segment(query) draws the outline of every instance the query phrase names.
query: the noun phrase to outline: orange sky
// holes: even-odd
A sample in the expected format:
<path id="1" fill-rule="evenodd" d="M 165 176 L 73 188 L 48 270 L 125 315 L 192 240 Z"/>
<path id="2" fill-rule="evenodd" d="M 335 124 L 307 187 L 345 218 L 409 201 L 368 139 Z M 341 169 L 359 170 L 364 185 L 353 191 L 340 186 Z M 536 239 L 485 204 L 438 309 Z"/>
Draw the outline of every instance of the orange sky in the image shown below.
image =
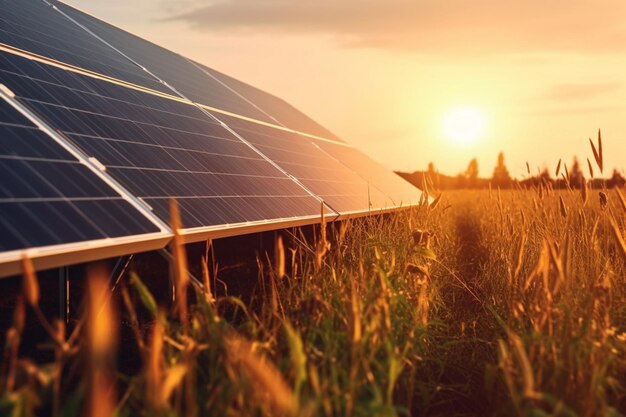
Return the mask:
<path id="1" fill-rule="evenodd" d="M 392 169 L 411 171 L 424 168 L 432 160 L 441 172 L 452 174 L 464 170 L 469 160 L 476 155 L 483 176 L 490 176 L 498 151 L 504 151 L 511 174 L 520 178 L 526 174 L 526 160 L 535 169 L 546 164 L 553 171 L 560 157 L 569 162 L 576 153 L 583 159 L 591 156 L 587 138 L 603 130 L 606 167 L 626 168 L 626 3 L 622 0 L 530 0 L 505 2 L 494 0 L 269 0 L 112 0 L 104 1 L 70 0 L 66 2 L 148 39 L 282 97 L 345 139 Z M 486 130 L 482 138 L 472 144 L 458 145 L 444 135 L 442 123 L 446 115 L 459 106 L 471 106 L 485 113 Z"/>

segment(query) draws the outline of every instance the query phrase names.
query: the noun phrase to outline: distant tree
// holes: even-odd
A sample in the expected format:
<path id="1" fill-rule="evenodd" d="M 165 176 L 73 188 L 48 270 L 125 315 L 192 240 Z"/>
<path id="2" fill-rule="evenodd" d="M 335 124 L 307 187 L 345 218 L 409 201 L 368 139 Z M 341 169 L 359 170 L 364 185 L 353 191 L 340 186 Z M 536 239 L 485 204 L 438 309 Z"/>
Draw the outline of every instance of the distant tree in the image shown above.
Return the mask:
<path id="1" fill-rule="evenodd" d="M 478 180 L 479 168 L 478 162 L 476 158 L 473 158 L 468 165 L 467 169 L 465 173 L 465 177 L 467 178 L 467 186 L 470 188 L 476 188 Z"/>
<path id="2" fill-rule="evenodd" d="M 584 175 L 581 168 L 577 157 L 574 157 L 571 169 L 569 171 L 569 179 L 570 187 L 574 189 L 580 188 L 584 180 Z"/>
<path id="3" fill-rule="evenodd" d="M 455 177 L 454 186 L 453 188 L 458 189 L 468 188 L 467 187 L 467 177 L 462 172 Z"/>
<path id="4" fill-rule="evenodd" d="M 608 181 L 607 185 L 609 188 L 620 187 L 618 188 L 624 187 L 625 184 L 626 186 L 626 180 L 617 169 L 614 169 L 613 172 L 612 176 Z"/>
<path id="5" fill-rule="evenodd" d="M 512 184 L 512 180 L 510 176 L 509 172 L 505 164 L 504 155 L 501 151 L 498 156 L 497 164 L 494 170 L 492 181 L 492 186 L 500 188 L 510 188 Z"/>
<path id="6" fill-rule="evenodd" d="M 521 181 L 520 184 L 525 187 L 534 187 L 547 186 L 552 183 L 551 175 L 548 169 L 545 167 L 534 176 L 532 176 Z"/>
<path id="7" fill-rule="evenodd" d="M 540 174 L 539 175 L 540 182 L 546 185 L 552 182 L 551 175 L 547 167 L 544 167 Z"/>

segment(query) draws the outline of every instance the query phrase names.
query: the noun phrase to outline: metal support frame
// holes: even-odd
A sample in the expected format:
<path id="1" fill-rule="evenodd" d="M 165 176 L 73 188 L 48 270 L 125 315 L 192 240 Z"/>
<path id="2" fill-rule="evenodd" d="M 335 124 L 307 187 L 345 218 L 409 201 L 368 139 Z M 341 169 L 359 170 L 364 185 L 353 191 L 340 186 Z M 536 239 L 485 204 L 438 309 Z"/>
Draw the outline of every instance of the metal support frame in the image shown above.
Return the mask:
<path id="1" fill-rule="evenodd" d="M 187 273 L 191 283 L 199 289 L 202 290 L 204 289 L 204 285 L 203 282 L 190 272 L 188 270 Z M 171 263 L 174 259 L 174 257 L 171 252 L 167 249 L 162 249 L 158 251 L 161 256 L 171 264 Z"/>
<path id="2" fill-rule="evenodd" d="M 68 325 L 71 317 L 70 304 L 71 290 L 69 277 L 70 275 L 70 268 L 66 266 L 59 268 L 58 282 L 59 290 L 59 318 Z M 113 268 L 109 277 L 110 289 L 110 294 L 112 295 L 118 287 L 121 281 L 127 272 L 135 256 L 134 254 L 129 255 L 118 258 Z"/>
<path id="3" fill-rule="evenodd" d="M 122 279 L 128 270 L 135 256 L 134 253 L 130 255 L 119 257 L 111 273 L 109 280 L 111 284 L 111 292 L 114 292 L 117 288 Z"/>

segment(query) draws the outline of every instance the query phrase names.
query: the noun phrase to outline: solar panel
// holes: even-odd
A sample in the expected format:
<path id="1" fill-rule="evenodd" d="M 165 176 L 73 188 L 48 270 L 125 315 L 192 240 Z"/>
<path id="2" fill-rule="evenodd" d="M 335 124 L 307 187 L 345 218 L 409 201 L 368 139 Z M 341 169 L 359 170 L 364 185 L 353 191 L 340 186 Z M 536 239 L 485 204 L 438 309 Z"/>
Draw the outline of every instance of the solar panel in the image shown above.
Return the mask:
<path id="1" fill-rule="evenodd" d="M 335 158 L 347 167 L 351 169 L 368 182 L 371 186 L 383 191 L 392 201 L 394 206 L 403 207 L 419 204 L 422 197 L 422 191 L 418 189 L 397 175 L 355 148 L 344 144 L 333 142 L 312 139 L 319 147 Z"/>
<path id="2" fill-rule="evenodd" d="M 159 91 L 170 93 L 172 92 L 159 81 L 93 36 L 89 36 L 84 30 L 65 17 L 51 6 L 40 0 L 0 0 L 0 43 L 52 59 L 87 70 Z"/>
<path id="3" fill-rule="evenodd" d="M 169 221 L 169 199 L 178 199 L 187 241 L 320 222 L 320 204 L 326 215 L 362 214 L 420 202 L 420 192 L 279 98 L 146 41 L 63 4 L 36 0 L 0 1 L 0 82 L 12 90 L 0 90 L 0 238 L 0 276 L 17 272 L 20 254 L 26 249 L 36 256 L 38 268 L 161 247 L 172 236 L 165 223 Z"/>
<path id="4" fill-rule="evenodd" d="M 61 262 L 66 264 L 90 257 L 117 254 L 120 246 L 142 241 L 149 241 L 135 248 L 154 249 L 160 246 L 167 234 L 137 209 L 127 197 L 123 196 L 86 164 L 61 145 L 10 104 L 11 97 L 3 90 L 0 94 L 0 206 L 0 276 L 17 273 L 22 250 L 28 249 L 32 257 L 57 256 L 72 244 L 81 243 L 84 257 L 75 254 Z M 41 265 L 54 266 L 55 262 L 48 259 Z M 121 253 L 131 252 L 127 246 Z"/>
<path id="5" fill-rule="evenodd" d="M 68 71 L 0 51 L 0 82 L 10 85 L 19 100 L 45 119 L 50 125 L 59 130 L 87 154 L 94 157 L 107 168 L 107 173 L 152 208 L 161 219 L 168 220 L 168 199 L 174 196 L 179 202 L 184 226 L 199 233 L 211 226 L 221 227 L 248 222 L 277 222 L 286 219 L 319 219 L 320 202 L 258 153 L 225 129 L 207 114 L 191 104 L 128 88 L 106 81 Z"/>
<path id="6" fill-rule="evenodd" d="M 376 210 L 393 206 L 392 201 L 362 178 L 319 148 L 308 138 L 292 132 L 262 125 L 233 117 L 219 114 L 215 116 L 223 121 L 241 137 L 250 143 L 315 194 L 319 196 L 331 207 L 336 211 L 343 214 L 360 211 Z"/>
<path id="7" fill-rule="evenodd" d="M 145 68 L 157 77 L 164 81 L 190 100 L 199 103 L 244 116 L 254 118 L 265 122 L 276 123 L 274 119 L 254 105 L 231 90 L 215 79 L 210 76 L 184 57 L 129 33 L 64 4 L 59 3 L 58 8 L 80 24 Z"/>

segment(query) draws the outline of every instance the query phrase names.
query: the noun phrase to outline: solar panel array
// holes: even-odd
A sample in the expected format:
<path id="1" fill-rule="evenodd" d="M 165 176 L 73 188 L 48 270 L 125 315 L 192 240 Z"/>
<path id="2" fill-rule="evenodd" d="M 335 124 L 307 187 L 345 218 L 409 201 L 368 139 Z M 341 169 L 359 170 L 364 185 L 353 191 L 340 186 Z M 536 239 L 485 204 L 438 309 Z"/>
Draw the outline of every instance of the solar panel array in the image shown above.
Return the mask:
<path id="1" fill-rule="evenodd" d="M 49 125 L 62 132 L 90 156 L 95 158 L 107 168 L 107 173 L 148 204 L 162 220 L 168 221 L 169 198 L 176 198 L 179 202 L 183 224 L 188 228 L 202 227 L 278 218 L 319 215 L 320 203 L 283 173 L 195 106 L 117 85 L 6 53 L 0 53 L 0 80 L 11 87 L 17 98 L 43 117 Z"/>
<path id="2" fill-rule="evenodd" d="M 394 208 L 416 203 L 420 192 L 370 159 L 285 102 L 269 94 L 153 44 L 63 4 L 34 0 L 0 0 L 0 83 L 11 89 L 1 94 L 0 131 L 0 261 L 24 249 L 41 258 L 55 252 L 54 248 L 71 243 L 124 239 L 134 242 L 153 235 L 155 241 L 171 235 L 167 227 L 170 198 L 178 201 L 188 241 L 200 240 L 225 231 L 234 234 L 320 221 L 320 205 L 328 216 L 342 216 Z"/>

